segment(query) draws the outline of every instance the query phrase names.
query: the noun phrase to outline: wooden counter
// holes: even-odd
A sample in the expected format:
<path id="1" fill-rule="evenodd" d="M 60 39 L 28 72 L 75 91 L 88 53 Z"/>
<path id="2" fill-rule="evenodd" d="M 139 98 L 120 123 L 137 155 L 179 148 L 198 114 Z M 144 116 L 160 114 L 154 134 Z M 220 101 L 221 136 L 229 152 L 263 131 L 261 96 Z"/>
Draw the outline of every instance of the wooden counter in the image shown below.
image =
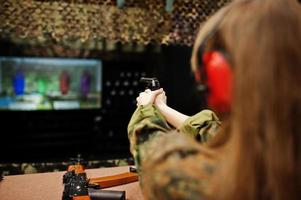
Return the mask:
<path id="1" fill-rule="evenodd" d="M 34 174 L 18 175 L 5 176 L 3 181 L 0 182 L 0 194 L 1 200 L 61 200 L 64 187 L 62 182 L 62 178 L 65 171 L 61 172 L 41 173 Z M 115 187 L 107 188 L 107 190 L 120 190 L 126 191 L 126 200 L 142 200 L 143 198 L 138 182 L 133 182 L 135 183 L 131 183 Z M 87 177 L 90 178 L 105 176 L 114 175 L 119 173 L 128 172 L 129 168 L 128 166 L 123 167 L 102 168 L 96 169 L 86 169 Z"/>

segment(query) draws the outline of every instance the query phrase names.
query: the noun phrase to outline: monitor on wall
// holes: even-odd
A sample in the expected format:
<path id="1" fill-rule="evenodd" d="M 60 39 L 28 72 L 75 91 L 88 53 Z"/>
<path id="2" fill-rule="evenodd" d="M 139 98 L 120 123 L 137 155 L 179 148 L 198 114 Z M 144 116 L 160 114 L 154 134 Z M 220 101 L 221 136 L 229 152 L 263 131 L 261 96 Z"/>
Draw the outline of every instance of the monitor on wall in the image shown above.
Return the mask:
<path id="1" fill-rule="evenodd" d="M 102 62 L 97 59 L 58 58 L 26 57 L 0 57 L 0 110 L 55 110 L 94 109 L 101 108 L 102 90 Z"/>

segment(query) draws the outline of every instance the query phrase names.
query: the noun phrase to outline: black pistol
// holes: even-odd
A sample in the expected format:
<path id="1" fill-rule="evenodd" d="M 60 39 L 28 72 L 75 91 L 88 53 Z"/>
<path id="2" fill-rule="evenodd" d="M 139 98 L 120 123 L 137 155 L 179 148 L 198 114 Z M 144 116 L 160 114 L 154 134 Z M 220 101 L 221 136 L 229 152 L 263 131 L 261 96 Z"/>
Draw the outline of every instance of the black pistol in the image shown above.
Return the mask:
<path id="1" fill-rule="evenodd" d="M 160 84 L 157 78 L 153 78 L 141 77 L 140 82 L 141 82 L 145 85 L 145 89 L 149 89 L 153 91 L 159 89 L 160 89 Z"/>

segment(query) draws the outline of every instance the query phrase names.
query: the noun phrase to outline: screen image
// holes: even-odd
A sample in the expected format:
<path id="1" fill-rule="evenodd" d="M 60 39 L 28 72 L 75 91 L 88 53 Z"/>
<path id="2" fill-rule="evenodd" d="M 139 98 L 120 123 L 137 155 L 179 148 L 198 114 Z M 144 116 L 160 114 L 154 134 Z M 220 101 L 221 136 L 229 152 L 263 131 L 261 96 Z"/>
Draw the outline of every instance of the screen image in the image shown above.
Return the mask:
<path id="1" fill-rule="evenodd" d="M 58 58 L 19 57 L 0 57 L 0 110 L 52 110 L 75 109 L 92 109 L 101 107 L 102 83 L 102 61 L 95 59 Z"/>

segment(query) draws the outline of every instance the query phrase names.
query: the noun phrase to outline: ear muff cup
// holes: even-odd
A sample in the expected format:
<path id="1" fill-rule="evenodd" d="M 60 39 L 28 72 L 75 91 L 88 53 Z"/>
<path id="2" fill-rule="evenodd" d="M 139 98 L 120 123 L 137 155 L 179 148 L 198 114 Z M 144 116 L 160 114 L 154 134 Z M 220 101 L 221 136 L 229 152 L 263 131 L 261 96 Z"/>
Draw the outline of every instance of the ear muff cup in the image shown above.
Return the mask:
<path id="1" fill-rule="evenodd" d="M 210 51 L 212 52 L 207 52 L 202 55 L 202 63 L 203 71 L 205 74 L 206 96 L 208 106 L 217 112 L 225 113 L 226 112 L 230 112 L 231 108 L 232 90 L 232 83 L 233 75 L 232 69 L 230 65 L 225 57 L 222 52 L 216 51 Z"/>
<path id="2" fill-rule="evenodd" d="M 207 33 L 203 35 L 199 46 L 197 52 L 197 57 L 198 67 L 195 71 L 195 80 L 197 84 L 197 90 L 201 91 L 205 96 L 205 100 L 208 107 L 216 112 L 223 113 L 229 113 L 231 110 L 233 69 L 229 62 L 228 55 L 227 57 L 225 53 L 227 52 L 224 46 L 221 42 L 218 33 L 221 24 L 228 12 L 230 12 L 231 7 L 227 6 L 223 8 L 214 16 L 213 21 L 210 22 L 209 29 L 204 29 Z"/>

